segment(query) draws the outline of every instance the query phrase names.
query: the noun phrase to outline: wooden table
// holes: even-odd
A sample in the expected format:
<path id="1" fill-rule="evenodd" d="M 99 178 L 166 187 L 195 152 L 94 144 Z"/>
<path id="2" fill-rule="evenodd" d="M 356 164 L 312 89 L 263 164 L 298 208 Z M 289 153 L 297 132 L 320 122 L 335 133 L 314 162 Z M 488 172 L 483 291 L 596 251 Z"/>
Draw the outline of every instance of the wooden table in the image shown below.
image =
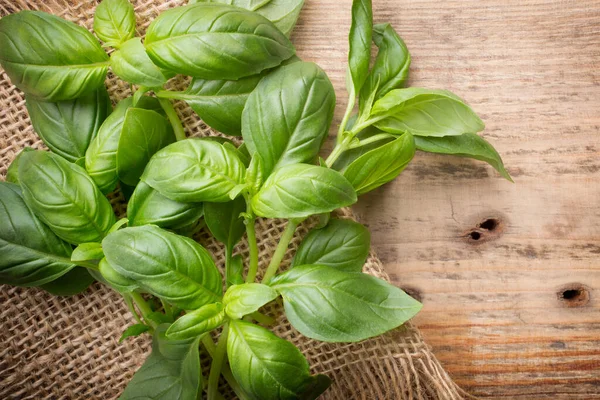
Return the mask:
<path id="1" fill-rule="evenodd" d="M 362 197 L 355 210 L 373 232 L 373 244 L 395 282 L 422 300 L 425 307 L 416 320 L 430 346 L 457 383 L 472 394 L 485 398 L 562 399 L 600 399 L 600 148 L 600 0 L 374 0 L 376 22 L 392 22 L 409 47 L 413 58 L 410 85 L 451 90 L 468 101 L 488 125 L 483 135 L 497 147 L 516 183 L 504 181 L 492 168 L 481 162 L 419 153 L 397 181 Z M 330 74 L 340 98 L 336 115 L 338 123 L 345 105 L 344 75 L 350 0 L 309 0 L 294 38 L 302 57 L 318 62 Z"/>

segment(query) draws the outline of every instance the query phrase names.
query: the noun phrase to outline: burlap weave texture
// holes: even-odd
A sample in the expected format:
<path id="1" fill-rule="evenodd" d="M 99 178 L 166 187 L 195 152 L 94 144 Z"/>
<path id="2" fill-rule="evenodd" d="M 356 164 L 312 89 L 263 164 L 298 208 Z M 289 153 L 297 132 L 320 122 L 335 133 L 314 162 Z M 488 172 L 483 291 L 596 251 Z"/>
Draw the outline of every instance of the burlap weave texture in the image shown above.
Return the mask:
<path id="1" fill-rule="evenodd" d="M 68 298 L 59 298 L 37 289 L 0 286 L 0 399 L 113 399 L 118 397 L 150 349 L 150 337 L 144 336 L 117 342 L 121 333 L 133 320 L 120 296 L 98 283 L 82 294 Z M 356 344 L 330 344 L 307 339 L 292 328 L 279 310 L 271 309 L 277 317 L 274 333 L 293 342 L 306 355 L 314 373 L 326 373 L 335 382 L 322 398 L 339 400 L 358 399 L 462 399 L 462 391 L 458 389 L 433 355 L 416 328 L 410 323 L 388 334 Z M 11 84 L 3 71 L 0 80 L 0 176 L 4 177 L 9 163 L 23 147 L 45 148 L 31 127 L 22 93 Z M 0 0 L 0 16 L 26 9 L 38 9 L 55 14 L 91 29 L 96 0 Z M 257 224 L 260 263 L 266 265 L 285 226 L 284 221 L 260 220 Z M 138 23 L 138 32 L 144 32 L 149 22 L 162 11 L 182 4 L 184 0 L 134 0 Z M 184 103 L 178 103 L 177 108 L 189 136 L 202 136 L 213 134 Z M 218 265 L 222 268 L 224 256 L 222 247 L 205 233 L 196 238 L 213 253 Z M 114 101 L 130 95 L 129 86 L 109 76 L 108 89 Z M 372 252 L 365 266 L 365 272 L 388 280 L 378 258 Z M 294 249 L 309 228 L 310 222 L 300 227 L 290 247 L 284 266 L 289 263 Z M 122 198 L 116 195 L 111 198 L 117 212 L 123 213 Z M 238 246 L 237 252 L 247 254 L 247 245 L 243 243 Z M 350 210 L 343 210 L 341 217 L 352 218 Z"/>

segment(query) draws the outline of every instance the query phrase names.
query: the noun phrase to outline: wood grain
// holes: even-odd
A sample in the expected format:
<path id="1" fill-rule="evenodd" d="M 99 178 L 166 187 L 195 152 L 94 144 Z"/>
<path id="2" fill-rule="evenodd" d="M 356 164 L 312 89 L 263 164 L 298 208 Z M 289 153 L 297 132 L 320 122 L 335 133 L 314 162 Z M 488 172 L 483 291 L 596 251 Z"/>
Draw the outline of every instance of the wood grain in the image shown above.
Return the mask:
<path id="1" fill-rule="evenodd" d="M 497 147 L 516 183 L 504 182 L 491 167 L 476 161 L 420 153 L 398 180 L 361 198 L 355 209 L 373 233 L 373 244 L 395 282 L 423 300 L 424 310 L 415 320 L 438 357 L 458 384 L 474 395 L 486 398 L 561 399 L 600 399 L 600 141 L 600 1 L 535 0 L 373 0 L 376 22 L 391 22 L 405 40 L 413 56 L 411 86 L 449 89 L 468 101 L 488 125 L 483 135 Z M 301 57 L 318 62 L 330 74 L 339 98 L 337 123 L 345 106 L 344 78 L 350 1 L 308 1 L 294 36 Z M 488 219 L 497 219 L 499 225 L 490 231 L 477 226 Z M 480 233 L 479 241 L 470 238 L 473 231 Z"/>

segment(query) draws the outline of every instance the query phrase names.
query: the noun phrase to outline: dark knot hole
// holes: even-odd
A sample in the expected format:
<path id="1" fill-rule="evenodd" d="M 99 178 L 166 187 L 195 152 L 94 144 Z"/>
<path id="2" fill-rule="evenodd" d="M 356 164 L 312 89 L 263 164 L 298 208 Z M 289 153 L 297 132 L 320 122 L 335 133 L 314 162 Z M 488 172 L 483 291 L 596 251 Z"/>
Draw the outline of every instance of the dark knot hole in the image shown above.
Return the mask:
<path id="1" fill-rule="evenodd" d="M 499 225 L 499 221 L 495 219 L 491 218 L 489 219 L 487 219 L 480 224 L 480 228 L 490 231 L 491 231 L 495 230 L 498 226 Z"/>
<path id="2" fill-rule="evenodd" d="M 578 307 L 586 305 L 590 299 L 590 294 L 588 289 L 584 285 L 580 284 L 570 284 L 560 289 L 557 294 L 560 300 L 561 300 L 569 307 Z"/>

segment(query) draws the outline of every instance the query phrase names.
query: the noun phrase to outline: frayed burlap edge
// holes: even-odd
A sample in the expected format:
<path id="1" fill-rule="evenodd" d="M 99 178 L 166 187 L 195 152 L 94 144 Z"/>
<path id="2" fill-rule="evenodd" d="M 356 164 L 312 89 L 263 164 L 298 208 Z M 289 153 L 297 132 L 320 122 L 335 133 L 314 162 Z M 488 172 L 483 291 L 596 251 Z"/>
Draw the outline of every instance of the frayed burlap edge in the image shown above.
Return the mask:
<path id="1" fill-rule="evenodd" d="M 128 339 L 123 343 L 118 342 L 121 333 L 133 320 L 120 296 L 99 284 L 95 284 L 83 294 L 67 298 L 56 297 L 34 288 L 0 287 L 0 322 L 0 399 L 116 399 L 143 361 L 150 348 L 150 338 L 146 336 Z M 334 383 L 322 398 L 336 400 L 361 399 L 461 399 L 464 394 L 453 382 L 433 355 L 417 329 L 409 323 L 394 331 L 376 338 L 353 344 L 330 344 L 307 339 L 291 327 L 278 308 L 265 310 L 276 317 L 275 333 L 292 342 L 305 354 L 314 373 L 322 373 L 331 377 Z M 45 148 L 31 127 L 21 92 L 11 85 L 6 74 L 2 73 L 0 91 L 0 176 L 4 177 L 9 163 L 23 147 Z M 95 0 L 0 0 L 0 16 L 26 9 L 38 9 L 56 14 L 91 29 Z M 257 225 L 261 266 L 266 265 L 285 226 L 284 221 L 260 220 Z M 183 0 L 134 0 L 138 21 L 138 32 L 144 32 L 149 22 L 163 10 L 183 4 Z M 178 103 L 177 108 L 189 136 L 215 135 L 184 103 Z M 222 267 L 224 256 L 222 247 L 203 231 L 197 239 L 213 253 L 218 265 Z M 117 100 L 130 95 L 129 86 L 109 76 L 108 86 L 112 99 Z M 376 256 L 372 252 L 365 266 L 365 272 L 389 280 Z M 311 225 L 309 220 L 299 228 L 283 266 L 289 264 L 294 249 Z M 117 194 L 111 198 L 117 212 L 123 213 L 122 198 Z M 241 243 L 236 251 L 247 255 L 247 244 Z M 349 210 L 341 210 L 339 217 L 353 218 Z M 203 354 L 204 368 L 209 363 Z M 174 82 L 174 86 L 182 86 L 183 82 Z"/>

